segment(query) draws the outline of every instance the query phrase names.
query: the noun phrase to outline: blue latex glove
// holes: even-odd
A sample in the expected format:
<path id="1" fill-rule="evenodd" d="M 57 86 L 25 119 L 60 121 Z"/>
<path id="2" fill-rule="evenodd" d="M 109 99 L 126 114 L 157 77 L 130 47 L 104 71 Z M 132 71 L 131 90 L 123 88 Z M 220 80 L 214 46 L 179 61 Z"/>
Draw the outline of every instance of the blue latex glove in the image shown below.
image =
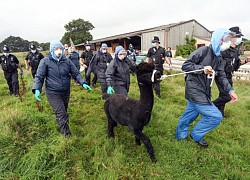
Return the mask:
<path id="1" fill-rule="evenodd" d="M 108 86 L 107 93 L 108 94 L 110 94 L 115 93 L 114 89 L 110 86 Z"/>
<path id="2" fill-rule="evenodd" d="M 88 90 L 92 91 L 92 89 L 89 85 L 85 84 L 83 84 L 82 87 Z"/>
<path id="3" fill-rule="evenodd" d="M 35 90 L 35 97 L 40 103 L 41 101 L 41 100 L 39 96 L 40 96 L 40 91 L 39 90 Z"/>

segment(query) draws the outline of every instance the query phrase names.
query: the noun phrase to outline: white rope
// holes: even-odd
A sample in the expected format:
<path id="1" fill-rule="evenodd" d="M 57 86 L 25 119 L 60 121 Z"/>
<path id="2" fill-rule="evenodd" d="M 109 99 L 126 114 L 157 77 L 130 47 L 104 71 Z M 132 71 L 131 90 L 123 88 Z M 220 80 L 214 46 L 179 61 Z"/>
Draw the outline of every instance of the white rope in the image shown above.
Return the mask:
<path id="1" fill-rule="evenodd" d="M 200 70 L 196 70 L 185 72 L 179 73 L 168 75 L 162 75 L 160 79 L 160 80 L 164 80 L 166 78 L 180 75 L 192 73 L 197 72 L 204 71 L 204 69 L 198 69 Z M 210 86 L 211 88 L 215 77 L 215 72 L 213 69 L 212 72 L 209 76 L 208 74 L 207 77 L 208 79 L 212 79 Z"/>
<path id="2" fill-rule="evenodd" d="M 151 77 L 151 81 L 154 82 L 154 78 L 155 74 L 157 71 L 158 70 L 153 70 L 152 76 Z"/>

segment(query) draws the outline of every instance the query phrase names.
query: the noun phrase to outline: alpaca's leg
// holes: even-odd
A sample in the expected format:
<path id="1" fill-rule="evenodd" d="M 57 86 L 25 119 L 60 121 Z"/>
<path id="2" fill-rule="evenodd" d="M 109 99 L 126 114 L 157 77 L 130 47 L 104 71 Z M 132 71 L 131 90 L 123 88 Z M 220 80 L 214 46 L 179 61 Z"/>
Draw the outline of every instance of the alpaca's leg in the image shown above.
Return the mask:
<path id="1" fill-rule="evenodd" d="M 104 108 L 108 122 L 108 137 L 110 138 L 114 138 L 114 130 L 113 130 L 116 125 L 117 127 L 117 124 L 112 118 L 109 112 L 109 104 L 107 100 L 104 105 Z"/>
<path id="2" fill-rule="evenodd" d="M 114 138 L 114 127 L 117 126 L 117 123 L 113 120 L 110 118 L 108 118 L 108 137 L 110 138 Z"/>
<path id="3" fill-rule="evenodd" d="M 140 146 L 141 144 L 140 138 L 139 140 L 135 135 L 135 143 Z"/>
<path id="4" fill-rule="evenodd" d="M 156 162 L 157 161 L 155 157 L 153 148 L 152 144 L 150 140 L 146 135 L 141 132 L 143 131 L 137 130 L 131 130 L 130 128 L 130 130 L 136 137 L 137 138 L 143 142 L 146 148 L 152 162 Z"/>
<path id="5" fill-rule="evenodd" d="M 141 144 L 141 143 L 140 139 L 135 136 L 135 143 L 140 146 Z M 142 128 L 140 129 L 138 129 L 138 131 L 142 131 L 144 129 Z"/>

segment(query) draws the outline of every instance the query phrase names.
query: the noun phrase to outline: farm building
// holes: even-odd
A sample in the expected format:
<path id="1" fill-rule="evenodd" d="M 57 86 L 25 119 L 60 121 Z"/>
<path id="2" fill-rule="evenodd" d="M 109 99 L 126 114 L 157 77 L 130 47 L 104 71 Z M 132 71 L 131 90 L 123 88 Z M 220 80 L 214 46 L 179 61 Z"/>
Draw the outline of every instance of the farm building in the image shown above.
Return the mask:
<path id="1" fill-rule="evenodd" d="M 162 47 L 171 47 L 174 52 L 176 50 L 176 46 L 181 44 L 185 44 L 185 38 L 188 34 L 188 36 L 193 36 L 197 41 L 197 47 L 208 45 L 210 44 L 211 32 L 206 28 L 196 21 L 197 20 L 192 19 L 192 20 L 177 22 L 179 23 L 173 23 L 166 25 L 159 26 L 147 29 L 126 33 L 112 36 L 93 40 L 90 42 L 95 50 L 99 49 L 101 43 L 106 43 L 109 47 L 109 52 L 114 52 L 114 50 L 117 45 L 123 45 L 127 50 L 130 43 L 137 49 L 145 53 L 151 46 L 151 40 L 154 35 L 156 35 L 160 38 L 160 42 Z M 76 45 L 79 51 L 85 50 L 84 43 Z"/>

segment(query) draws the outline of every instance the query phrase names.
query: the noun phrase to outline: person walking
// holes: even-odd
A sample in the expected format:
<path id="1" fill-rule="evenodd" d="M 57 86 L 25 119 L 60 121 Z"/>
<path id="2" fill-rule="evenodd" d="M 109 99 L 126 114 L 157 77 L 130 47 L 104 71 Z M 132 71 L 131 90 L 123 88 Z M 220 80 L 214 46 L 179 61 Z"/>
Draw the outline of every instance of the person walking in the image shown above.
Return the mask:
<path id="1" fill-rule="evenodd" d="M 52 41 L 50 44 L 50 51 L 48 56 L 42 59 L 39 65 L 33 84 L 32 91 L 35 95 L 35 98 L 39 101 L 41 101 L 40 96 L 42 89 L 43 84 L 45 78 L 45 90 L 46 96 L 48 100 L 54 111 L 57 123 L 61 133 L 67 137 L 71 137 L 71 132 L 68 124 L 69 122 L 69 116 L 67 112 L 70 95 L 70 88 L 71 76 L 84 88 L 88 90 L 92 90 L 86 83 L 86 82 L 82 77 L 80 73 L 72 62 L 72 61 L 65 57 L 63 53 L 64 51 L 63 44 L 59 41 Z"/>
<path id="2" fill-rule="evenodd" d="M 31 44 L 29 48 L 30 50 L 30 51 L 27 55 L 25 59 L 25 66 L 27 71 L 28 71 L 30 66 L 31 68 L 31 73 L 33 78 L 35 78 L 35 75 L 37 71 L 38 65 L 39 67 L 40 60 L 44 58 L 43 54 L 38 51 L 35 45 Z"/>
<path id="3" fill-rule="evenodd" d="M 171 63 L 169 59 L 165 56 L 165 49 L 160 46 L 160 41 L 158 36 L 154 36 L 152 39 L 152 46 L 148 51 L 147 55 L 146 62 L 150 63 L 154 63 L 155 67 L 155 71 L 156 70 L 160 71 L 161 75 L 163 75 L 163 65 L 165 61 L 167 62 L 171 69 Z M 156 84 L 155 82 L 154 89 L 155 91 L 157 96 L 160 98 L 161 97 L 160 88 L 160 84 L 158 81 Z"/>
<path id="4" fill-rule="evenodd" d="M 206 140 L 205 142 L 204 136 L 209 132 L 214 129 L 219 125 L 223 118 L 221 113 L 211 100 L 211 87 L 212 79 L 207 77 L 216 75 L 212 73 L 216 73 L 220 81 L 219 81 L 221 85 L 231 97 L 231 102 L 238 102 L 238 97 L 234 90 L 226 78 L 224 70 L 223 61 L 221 57 L 221 51 L 224 51 L 230 47 L 231 41 L 230 43 L 231 38 L 230 31 L 226 29 L 221 28 L 214 31 L 211 38 L 211 45 L 201 47 L 194 51 L 182 65 L 182 70 L 185 72 L 193 71 L 195 70 L 198 72 L 190 73 L 186 76 L 186 82 L 185 97 L 188 101 L 185 112 L 184 112 L 179 121 L 177 126 L 175 135 L 177 140 L 187 139 L 190 125 L 201 113 L 202 117 L 198 122 L 191 131 L 190 136 L 197 144 L 205 148 L 209 146 Z"/>
<path id="5" fill-rule="evenodd" d="M 80 61 L 81 65 L 85 67 L 85 78 L 87 82 L 88 86 L 89 84 L 90 86 L 91 76 L 92 75 L 86 76 L 91 59 L 92 60 L 94 53 L 92 49 L 91 51 L 91 45 L 88 40 L 85 44 L 85 49 L 86 49 L 81 55 Z M 94 73 L 94 76 L 92 80 L 92 86 L 95 87 L 97 82 L 97 74 Z"/>
<path id="6" fill-rule="evenodd" d="M 0 63 L 4 72 L 4 76 L 8 85 L 9 89 L 9 94 L 11 95 L 20 96 L 19 89 L 18 72 L 17 70 L 19 67 L 20 71 L 20 75 L 23 75 L 23 71 L 21 66 L 19 63 L 19 61 L 15 55 L 10 54 L 10 48 L 6 45 L 4 45 L 3 49 L 2 47 L 3 54 L 4 55 L 0 56 Z"/>
<path id="7" fill-rule="evenodd" d="M 112 59 L 113 59 L 111 55 L 108 51 L 108 47 L 106 43 L 102 43 L 101 47 L 94 55 L 89 65 L 87 72 L 87 78 L 90 78 L 90 73 L 92 72 L 95 74 L 97 74 L 98 81 L 100 82 L 101 86 L 102 93 L 106 93 L 107 89 L 106 77 L 105 73 Z"/>
<path id="8" fill-rule="evenodd" d="M 236 71 L 239 69 L 240 65 L 245 64 L 248 62 L 247 60 L 241 61 L 239 56 L 240 56 L 239 50 L 237 46 L 238 46 L 241 44 L 243 35 L 241 32 L 240 28 L 237 26 L 228 29 L 232 32 L 236 34 L 234 38 L 233 36 L 231 43 L 230 48 L 222 52 L 221 53 L 225 65 L 224 69 L 226 76 L 226 77 L 229 82 L 231 86 L 233 86 L 233 82 L 232 78 L 234 71 Z M 227 91 L 226 92 L 220 82 L 220 80 L 216 75 L 215 81 L 217 85 L 219 92 L 219 97 L 213 101 L 214 105 L 219 109 L 223 116 L 224 118 L 225 116 L 224 110 L 227 102 L 231 101 L 231 98 Z"/>
<path id="9" fill-rule="evenodd" d="M 130 81 L 130 69 L 133 72 L 136 65 L 134 61 L 128 58 L 127 59 L 127 54 L 125 50 L 122 46 L 117 46 L 115 49 L 115 56 L 114 60 L 112 60 L 107 69 L 106 74 L 106 80 L 108 88 L 107 89 L 107 94 L 113 94 L 111 93 L 127 95 L 129 91 Z"/>

